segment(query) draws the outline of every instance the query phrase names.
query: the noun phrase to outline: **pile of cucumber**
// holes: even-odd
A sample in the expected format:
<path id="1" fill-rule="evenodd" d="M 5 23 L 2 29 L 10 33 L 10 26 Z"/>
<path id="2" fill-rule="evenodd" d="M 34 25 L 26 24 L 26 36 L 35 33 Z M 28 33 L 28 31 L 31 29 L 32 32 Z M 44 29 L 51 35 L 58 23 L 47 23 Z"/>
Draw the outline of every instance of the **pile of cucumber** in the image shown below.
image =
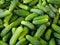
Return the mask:
<path id="1" fill-rule="evenodd" d="M 0 0 L 0 45 L 60 45 L 60 0 Z"/>

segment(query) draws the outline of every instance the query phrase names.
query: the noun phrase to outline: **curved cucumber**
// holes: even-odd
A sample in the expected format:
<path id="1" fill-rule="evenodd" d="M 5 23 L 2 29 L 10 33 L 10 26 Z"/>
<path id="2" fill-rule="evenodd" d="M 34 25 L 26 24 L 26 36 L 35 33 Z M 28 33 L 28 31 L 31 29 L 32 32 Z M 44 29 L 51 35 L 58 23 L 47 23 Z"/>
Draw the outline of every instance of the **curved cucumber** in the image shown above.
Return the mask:
<path id="1" fill-rule="evenodd" d="M 38 14 L 34 13 L 30 14 L 24 19 L 27 21 L 31 21 L 33 18 L 38 16 Z"/>

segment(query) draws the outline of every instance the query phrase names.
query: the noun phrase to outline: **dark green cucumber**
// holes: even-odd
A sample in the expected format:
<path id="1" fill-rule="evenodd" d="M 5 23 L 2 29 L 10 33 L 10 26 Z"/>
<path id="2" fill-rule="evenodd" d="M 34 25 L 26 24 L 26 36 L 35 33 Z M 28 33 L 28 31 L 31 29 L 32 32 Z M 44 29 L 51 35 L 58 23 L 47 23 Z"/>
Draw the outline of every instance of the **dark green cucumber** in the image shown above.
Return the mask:
<path id="1" fill-rule="evenodd" d="M 47 0 L 48 3 L 54 4 L 58 6 L 60 6 L 60 0 Z"/>

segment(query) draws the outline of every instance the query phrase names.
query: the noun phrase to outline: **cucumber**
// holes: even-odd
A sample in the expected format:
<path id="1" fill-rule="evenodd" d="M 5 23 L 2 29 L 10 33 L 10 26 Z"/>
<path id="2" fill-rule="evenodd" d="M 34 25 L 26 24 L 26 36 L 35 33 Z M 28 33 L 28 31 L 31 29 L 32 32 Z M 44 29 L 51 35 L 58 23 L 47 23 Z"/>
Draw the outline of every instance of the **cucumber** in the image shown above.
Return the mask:
<path id="1" fill-rule="evenodd" d="M 46 19 L 44 18 L 48 19 L 49 18 L 48 15 L 41 15 L 43 16 L 38 16 L 33 19 L 33 20 L 37 20 Z"/>
<path id="2" fill-rule="evenodd" d="M 12 12 L 18 3 L 18 0 L 12 0 L 10 6 L 9 7 L 9 11 Z"/>
<path id="3" fill-rule="evenodd" d="M 23 0 L 23 3 L 27 4 L 31 2 L 32 1 L 34 0 L 30 0 L 26 1 L 28 0 Z"/>
<path id="4" fill-rule="evenodd" d="M 25 10 L 29 10 L 30 8 L 30 7 L 21 3 L 20 4 L 19 2 L 18 7 L 24 9 Z"/>
<path id="5" fill-rule="evenodd" d="M 35 28 L 33 24 L 27 21 L 21 21 L 21 24 L 26 26 L 33 30 Z"/>
<path id="6" fill-rule="evenodd" d="M 33 18 L 38 16 L 38 14 L 34 13 L 30 14 L 24 19 L 27 21 L 31 21 Z"/>
<path id="7" fill-rule="evenodd" d="M 58 25 L 54 24 L 52 24 L 52 29 L 58 33 L 60 34 L 60 27 Z"/>
<path id="8" fill-rule="evenodd" d="M 12 14 L 9 15 L 4 18 L 4 25 L 5 27 L 9 25 L 9 22 L 12 16 Z"/>
<path id="9" fill-rule="evenodd" d="M 54 8 L 52 4 L 49 4 L 50 9 L 55 13 L 59 12 L 58 11 L 55 7 Z"/>
<path id="10" fill-rule="evenodd" d="M 44 12 L 42 10 L 38 9 L 31 9 L 30 11 L 34 13 L 36 13 L 40 15 L 44 14 Z"/>
<path id="11" fill-rule="evenodd" d="M 36 38 L 29 35 L 26 35 L 26 39 L 32 43 L 32 45 L 41 45 L 40 41 L 36 39 Z"/>
<path id="12" fill-rule="evenodd" d="M 48 40 L 50 39 L 52 31 L 51 29 L 48 29 L 45 35 L 45 39 Z"/>
<path id="13" fill-rule="evenodd" d="M 7 42 L 10 38 L 12 34 L 11 32 L 10 32 L 6 34 L 2 39 L 4 42 Z"/>
<path id="14" fill-rule="evenodd" d="M 16 42 L 19 36 L 23 30 L 23 27 L 21 26 L 19 27 L 18 27 L 12 36 L 9 43 L 11 45 L 15 45 Z"/>
<path id="15" fill-rule="evenodd" d="M 42 24 L 44 25 L 42 25 L 38 28 L 36 33 L 35 33 L 34 37 L 40 38 L 44 33 L 46 29 L 46 25 Z"/>
<path id="16" fill-rule="evenodd" d="M 17 42 L 16 45 L 25 45 L 26 39 L 27 38 L 23 38 Z"/>
<path id="17" fill-rule="evenodd" d="M 23 17 L 25 17 L 29 15 L 31 13 L 29 11 L 21 9 L 17 10 L 15 10 L 13 11 L 17 14 L 16 15 Z"/>
<path id="18" fill-rule="evenodd" d="M 54 18 L 53 23 L 56 24 L 58 23 L 59 15 L 59 14 L 58 12 Z"/>
<path id="19" fill-rule="evenodd" d="M 60 39 L 60 34 L 55 32 L 53 34 L 55 38 Z"/>
<path id="20" fill-rule="evenodd" d="M 49 40 L 49 45 L 56 45 L 55 40 L 54 38 L 51 38 L 50 42 Z"/>
<path id="21" fill-rule="evenodd" d="M 54 4 L 58 6 L 60 6 L 60 0 L 47 0 L 48 3 Z"/>
<path id="22" fill-rule="evenodd" d="M 33 0 L 30 4 L 29 2 L 29 6 L 31 6 L 35 5 L 38 1 L 39 0 Z"/>
<path id="23" fill-rule="evenodd" d="M 23 39 L 29 32 L 29 29 L 26 27 L 24 27 L 24 29 L 18 39 L 19 40 Z"/>
<path id="24" fill-rule="evenodd" d="M 44 18 L 46 19 L 37 20 L 33 20 L 32 23 L 36 25 L 39 25 L 40 23 L 40 25 L 43 24 L 47 23 L 48 21 L 48 19 Z"/>
<path id="25" fill-rule="evenodd" d="M 41 38 L 39 38 L 40 43 L 43 45 L 48 45 L 48 43 L 44 40 Z"/>

